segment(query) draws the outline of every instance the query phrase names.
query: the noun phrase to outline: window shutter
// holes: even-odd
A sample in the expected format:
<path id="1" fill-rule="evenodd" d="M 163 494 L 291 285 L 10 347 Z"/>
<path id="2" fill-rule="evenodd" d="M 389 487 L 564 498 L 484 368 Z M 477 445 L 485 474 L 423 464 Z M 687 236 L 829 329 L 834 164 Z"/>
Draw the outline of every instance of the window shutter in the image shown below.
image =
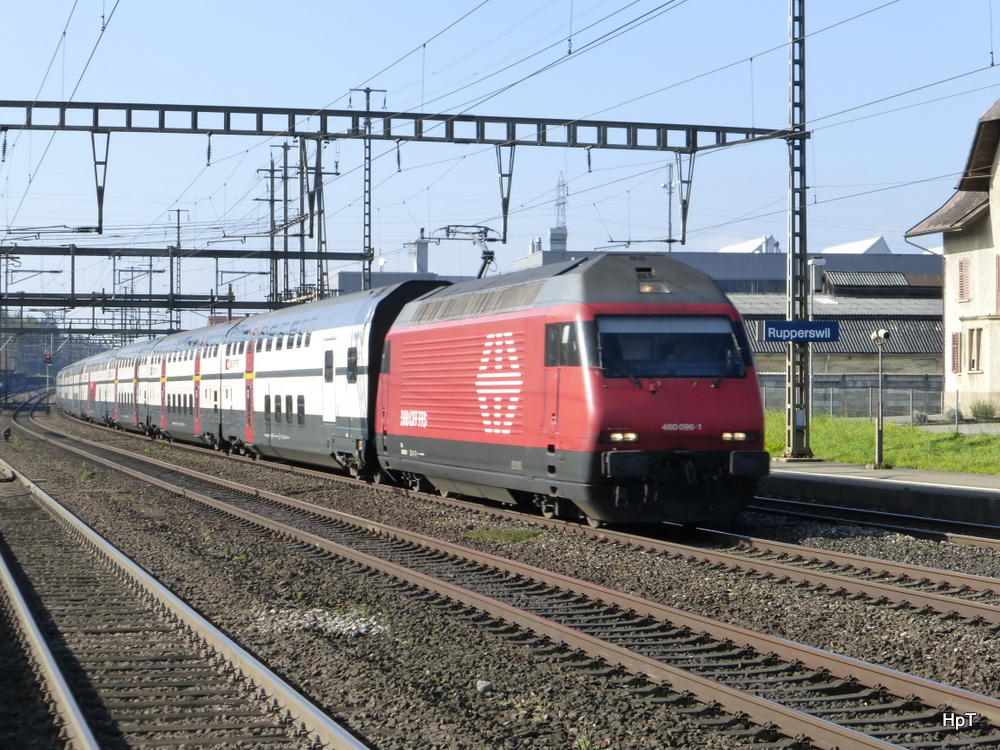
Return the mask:
<path id="1" fill-rule="evenodd" d="M 969 270 L 970 262 L 968 258 L 958 260 L 958 296 L 959 300 L 970 300 Z"/>
<path id="2" fill-rule="evenodd" d="M 954 374 L 960 372 L 961 366 L 961 361 L 960 357 L 961 353 L 961 333 L 952 333 L 951 350 L 951 363 L 952 365 L 951 370 Z"/>

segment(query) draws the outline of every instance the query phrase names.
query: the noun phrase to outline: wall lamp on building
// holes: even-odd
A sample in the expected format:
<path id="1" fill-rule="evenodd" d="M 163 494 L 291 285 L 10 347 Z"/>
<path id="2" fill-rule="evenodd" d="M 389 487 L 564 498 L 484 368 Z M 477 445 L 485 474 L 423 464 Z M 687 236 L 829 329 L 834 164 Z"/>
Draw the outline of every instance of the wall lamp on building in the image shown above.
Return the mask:
<path id="1" fill-rule="evenodd" d="M 889 468 L 884 464 L 883 437 L 883 354 L 884 348 L 891 335 L 890 331 L 886 329 L 879 329 L 869 334 L 878 351 L 878 398 L 876 422 L 875 449 L 875 459 L 872 469 Z"/>

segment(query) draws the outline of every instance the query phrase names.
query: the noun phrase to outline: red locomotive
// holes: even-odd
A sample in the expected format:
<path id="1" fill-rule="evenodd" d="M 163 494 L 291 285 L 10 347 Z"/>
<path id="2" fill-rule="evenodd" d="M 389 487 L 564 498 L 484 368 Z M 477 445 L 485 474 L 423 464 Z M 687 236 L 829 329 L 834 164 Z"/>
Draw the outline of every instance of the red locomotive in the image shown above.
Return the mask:
<path id="1" fill-rule="evenodd" d="M 763 409 L 749 344 L 738 312 L 709 277 L 665 255 L 611 254 L 440 288 L 407 305 L 388 332 L 378 390 L 377 449 L 382 470 L 411 483 L 425 479 L 440 491 L 535 505 L 546 515 L 581 515 L 593 522 L 671 521 L 689 523 L 733 517 L 752 497 L 759 477 L 768 473 L 769 457 L 763 450 Z"/>

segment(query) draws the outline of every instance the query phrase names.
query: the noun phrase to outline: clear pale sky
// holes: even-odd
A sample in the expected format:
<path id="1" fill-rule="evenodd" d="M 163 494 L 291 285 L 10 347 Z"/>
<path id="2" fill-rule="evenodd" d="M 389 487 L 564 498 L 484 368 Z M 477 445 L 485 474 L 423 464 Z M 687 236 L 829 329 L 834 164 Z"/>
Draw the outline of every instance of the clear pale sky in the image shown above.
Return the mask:
<path id="1" fill-rule="evenodd" d="M 135 0 L 39 0 L 5 4 L 0 99 L 335 108 L 362 107 L 363 96 L 349 90 L 366 86 L 388 92 L 373 95 L 373 108 L 396 111 L 599 119 L 778 128 L 788 125 L 788 0 L 618 0 L 429 0 L 423 3 L 224 0 L 152 3 Z M 893 252 L 916 252 L 901 235 L 949 199 L 967 158 L 977 120 L 1000 95 L 1000 68 L 993 66 L 995 38 L 993 0 L 839 0 L 806 3 L 810 251 L 883 235 Z M 62 229 L 97 224 L 90 137 L 85 134 L 10 131 L 0 171 L 0 220 L 4 242 L 161 247 L 175 242 L 176 210 L 181 210 L 184 247 L 266 248 L 266 170 L 281 141 L 215 136 L 208 167 L 206 137 L 112 134 L 106 186 L 105 236 L 81 235 Z M 495 247 L 500 271 L 554 225 L 556 190 L 561 173 L 568 184 L 567 224 L 571 249 L 588 250 L 626 240 L 664 239 L 667 235 L 667 153 L 606 151 L 567 150 L 521 146 L 516 151 L 508 245 Z M 405 247 L 419 232 L 453 224 L 501 226 L 495 154 L 492 146 L 401 144 L 374 142 L 374 245 L 387 270 L 410 270 Z M 778 140 L 701 153 L 696 160 L 686 248 L 704 252 L 770 234 L 786 245 L 787 146 Z M 327 145 L 323 165 L 342 174 L 326 178 L 328 248 L 356 252 L 362 241 L 362 151 L 359 142 Z M 480 261 L 472 243 L 450 242 L 431 249 L 431 269 L 444 274 L 474 274 Z M 109 290 L 116 285 L 109 261 L 82 262 L 78 287 Z M 191 261 L 184 264 L 183 291 L 206 293 L 213 287 L 213 265 Z M 69 289 L 68 273 L 16 278 L 10 291 Z M 233 282 L 237 295 L 259 297 L 265 277 L 252 275 Z M 64 268 L 58 259 L 30 258 L 21 267 Z M 264 264 L 242 263 L 222 269 L 234 272 L 263 270 Z"/>

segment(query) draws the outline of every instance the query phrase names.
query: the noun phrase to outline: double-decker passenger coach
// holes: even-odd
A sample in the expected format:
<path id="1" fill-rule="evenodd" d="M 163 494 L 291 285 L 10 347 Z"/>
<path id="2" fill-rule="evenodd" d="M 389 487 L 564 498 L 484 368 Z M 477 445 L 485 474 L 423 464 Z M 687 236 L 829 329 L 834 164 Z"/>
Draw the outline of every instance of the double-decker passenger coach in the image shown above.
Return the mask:
<path id="1" fill-rule="evenodd" d="M 747 503 L 770 462 L 763 448 L 763 411 L 752 357 L 739 313 L 709 277 L 665 255 L 605 254 L 457 284 L 412 281 L 272 312 L 106 352 L 66 368 L 56 377 L 61 408 L 83 418 L 168 439 L 202 442 L 224 450 L 336 468 L 367 479 L 536 507 L 547 516 L 583 517 L 593 523 L 660 521 L 690 523 L 731 517 Z"/>

